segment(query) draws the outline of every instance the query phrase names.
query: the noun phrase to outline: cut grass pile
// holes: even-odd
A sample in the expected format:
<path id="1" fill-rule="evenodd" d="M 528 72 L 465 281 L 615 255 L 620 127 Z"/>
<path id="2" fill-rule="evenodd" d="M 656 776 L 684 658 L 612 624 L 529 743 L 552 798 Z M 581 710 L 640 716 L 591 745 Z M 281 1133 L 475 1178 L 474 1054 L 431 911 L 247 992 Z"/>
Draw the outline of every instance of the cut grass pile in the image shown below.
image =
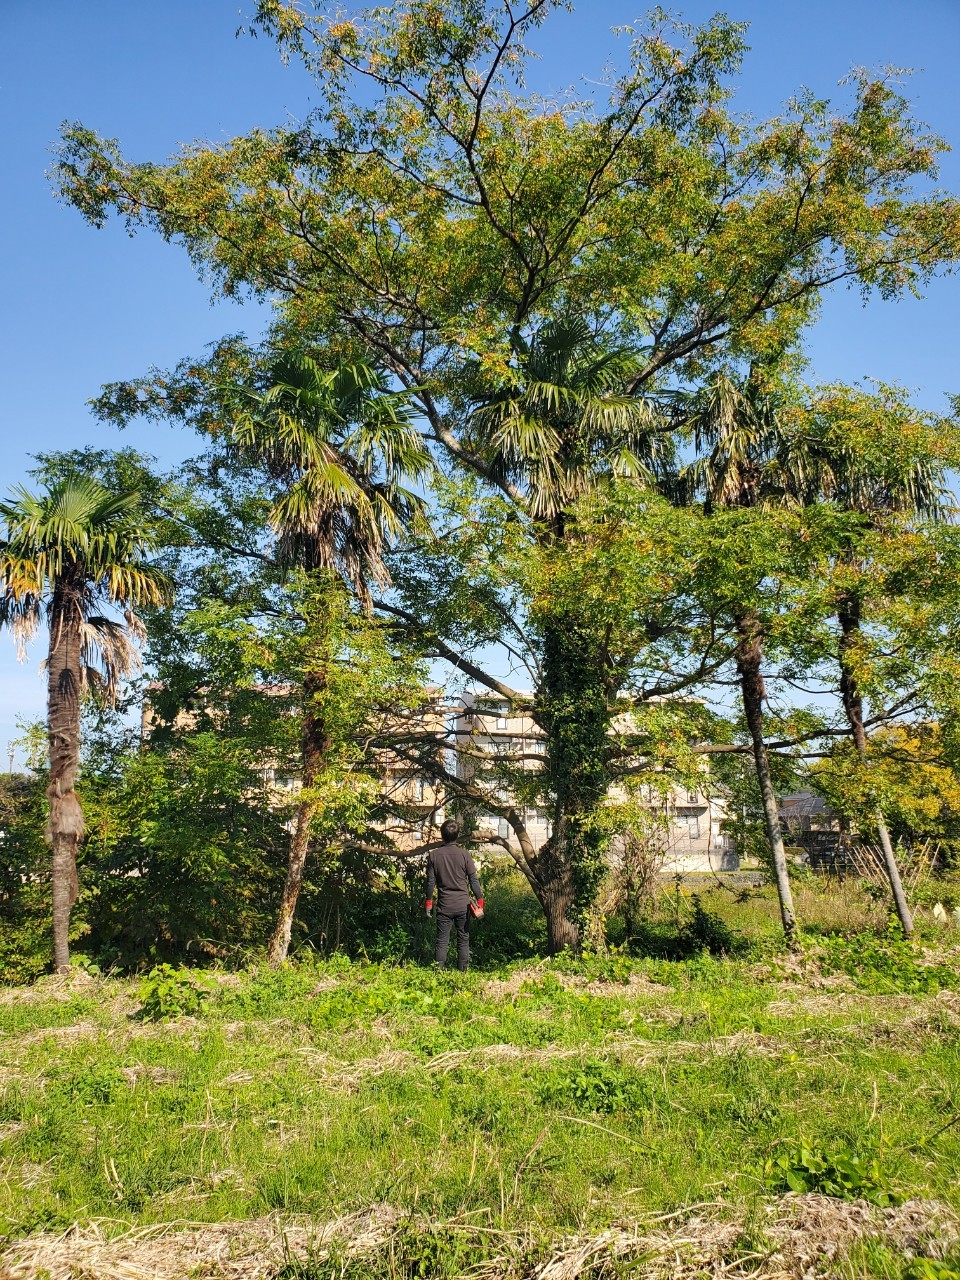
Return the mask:
<path id="1" fill-rule="evenodd" d="M 335 960 L 216 976 L 194 1015 L 147 1021 L 138 982 L 82 975 L 0 992 L 0 1269 L 15 1277 L 232 1275 L 254 1277 L 527 1275 L 556 1280 L 579 1274 L 703 1275 L 914 1275 L 911 1251 L 935 1258 L 955 1250 L 960 1160 L 960 1001 L 955 952 L 921 958 L 898 988 L 896 953 L 870 941 L 860 970 L 837 945 L 807 959 L 546 962 L 467 976 Z M 833 1248 L 800 1249 L 797 1222 L 828 1211 L 847 1214 Z M 182 1270 L 164 1271 L 149 1258 L 181 1256 Z"/>
<path id="2" fill-rule="evenodd" d="M 765 1205 L 750 1221 L 721 1215 L 725 1204 L 702 1206 L 555 1242 L 551 1247 L 525 1233 L 485 1228 L 466 1216 L 439 1224 L 383 1205 L 327 1223 L 273 1217 L 251 1222 L 175 1228 L 153 1225 L 110 1236 L 99 1225 L 25 1240 L 7 1252 L 10 1280 L 75 1280 L 79 1276 L 101 1280 L 177 1280 L 215 1277 L 219 1280 L 316 1280 L 448 1276 L 466 1270 L 473 1280 L 575 1280 L 580 1277 L 640 1276 L 668 1280 L 696 1280 L 705 1276 L 781 1280 L 824 1273 L 838 1264 L 853 1276 L 863 1264 L 902 1271 L 902 1260 L 923 1256 L 928 1269 L 943 1261 L 944 1248 L 958 1242 L 958 1219 L 948 1208 L 919 1201 L 883 1210 L 811 1194 Z"/>

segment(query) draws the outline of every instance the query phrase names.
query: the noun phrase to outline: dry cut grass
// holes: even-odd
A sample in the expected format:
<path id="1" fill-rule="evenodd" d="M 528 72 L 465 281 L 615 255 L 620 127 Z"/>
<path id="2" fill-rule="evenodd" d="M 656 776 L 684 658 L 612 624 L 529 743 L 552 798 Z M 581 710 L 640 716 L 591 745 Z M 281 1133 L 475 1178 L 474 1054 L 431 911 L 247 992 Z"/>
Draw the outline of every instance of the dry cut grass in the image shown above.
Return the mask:
<path id="1" fill-rule="evenodd" d="M 875 1239 L 898 1253 L 941 1258 L 960 1241 L 960 1222 L 952 1210 L 938 1202 L 915 1200 L 896 1208 L 881 1209 L 862 1202 L 846 1203 L 813 1193 L 765 1202 L 759 1218 L 751 1222 L 727 1216 L 724 1204 L 714 1204 L 616 1226 L 597 1234 L 536 1244 L 521 1235 L 482 1229 L 473 1217 L 441 1223 L 410 1217 L 384 1204 L 322 1224 L 271 1217 L 243 1223 L 154 1225 L 111 1235 L 116 1223 L 95 1223 L 58 1234 L 37 1235 L 0 1253 L 0 1277 L 9 1280 L 184 1280 L 187 1276 L 224 1280 L 270 1280 L 297 1265 L 302 1276 L 332 1274 L 331 1261 L 344 1273 L 351 1262 L 362 1264 L 358 1274 L 397 1274 L 389 1264 L 399 1253 L 409 1258 L 418 1238 L 440 1239 L 466 1236 L 483 1243 L 477 1260 L 461 1273 L 477 1280 L 561 1280 L 618 1275 L 626 1264 L 636 1280 L 692 1280 L 696 1277 L 728 1277 L 732 1280 L 803 1280 L 832 1274 L 856 1243 Z"/>

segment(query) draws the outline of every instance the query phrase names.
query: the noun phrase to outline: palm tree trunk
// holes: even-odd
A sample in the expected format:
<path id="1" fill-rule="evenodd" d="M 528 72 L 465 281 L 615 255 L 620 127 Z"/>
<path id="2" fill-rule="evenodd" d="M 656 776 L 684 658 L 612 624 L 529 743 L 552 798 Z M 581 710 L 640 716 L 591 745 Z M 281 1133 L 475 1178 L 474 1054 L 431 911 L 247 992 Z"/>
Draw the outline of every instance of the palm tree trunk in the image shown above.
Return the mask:
<path id="1" fill-rule="evenodd" d="M 736 624 L 740 638 L 736 656 L 745 716 L 751 739 L 756 770 L 761 793 L 765 824 L 770 847 L 783 927 L 788 942 L 793 940 L 796 929 L 796 920 L 775 790 L 773 784 L 768 754 L 763 736 L 762 707 L 765 691 L 761 670 L 762 652 L 762 639 L 759 621 L 755 614 L 747 613 L 737 617 Z"/>
<path id="2" fill-rule="evenodd" d="M 860 621 L 860 601 L 854 594 L 846 594 L 840 604 L 838 613 L 841 635 L 839 644 L 840 686 L 842 701 L 851 730 L 856 751 L 863 762 L 867 760 L 867 740 L 863 716 L 863 704 L 852 668 L 851 655 L 859 640 Z M 891 839 L 881 808 L 877 805 L 874 816 L 884 861 L 885 868 L 897 914 L 905 937 L 912 936 L 914 928 L 912 914 L 908 905 Z"/>
<path id="3" fill-rule="evenodd" d="M 326 672 L 310 673 L 303 681 L 303 720 L 301 736 L 302 776 L 304 796 L 299 805 L 288 857 L 288 865 L 275 928 L 268 946 L 268 962 L 277 967 L 286 960 L 290 946 L 292 926 L 301 889 L 310 842 L 310 829 L 317 807 L 315 789 L 331 744 L 323 722 L 313 709 L 326 684 Z"/>
<path id="4" fill-rule="evenodd" d="M 81 684 L 79 610 L 67 587 L 57 582 L 50 612 L 50 641 L 48 661 L 48 727 L 49 777 L 47 792 L 49 811 L 46 835 L 52 853 L 52 909 L 54 969 L 61 973 L 69 971 L 69 931 L 71 910 L 78 896 L 77 849 L 84 832 L 83 814 L 75 789 L 79 763 L 80 735 L 80 688 Z"/>

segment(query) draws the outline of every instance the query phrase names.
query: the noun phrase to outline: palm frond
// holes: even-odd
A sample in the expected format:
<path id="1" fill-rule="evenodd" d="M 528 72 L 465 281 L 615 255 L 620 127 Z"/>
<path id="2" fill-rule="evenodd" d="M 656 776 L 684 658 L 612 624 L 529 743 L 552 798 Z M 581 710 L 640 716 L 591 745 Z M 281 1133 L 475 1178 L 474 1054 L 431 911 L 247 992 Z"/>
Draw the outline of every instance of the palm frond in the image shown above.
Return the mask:
<path id="1" fill-rule="evenodd" d="M 582 317 L 568 316 L 545 324 L 527 348 L 518 351 L 518 363 L 472 404 L 470 420 L 471 444 L 488 461 L 492 477 L 525 487 L 532 516 L 548 519 L 606 475 L 630 476 L 645 482 L 654 476 L 665 452 L 657 434 L 661 413 L 655 402 L 631 394 L 629 388 L 640 363 L 635 352 L 603 347 Z"/>
<path id="2" fill-rule="evenodd" d="M 435 463 L 412 419 L 410 393 L 392 391 L 380 369 L 362 362 L 327 369 L 309 352 L 286 350 L 265 366 L 261 391 L 250 387 L 235 403 L 230 430 L 235 446 L 268 469 L 281 488 L 270 515 L 282 555 L 301 564 L 337 571 L 366 599 L 366 579 L 383 580 L 386 548 L 401 536 L 407 523 L 422 507 L 422 501 L 403 486 L 406 481 L 420 482 Z"/>
<path id="3" fill-rule="evenodd" d="M 49 614 L 56 597 L 58 626 L 76 626 L 94 644 L 97 630 L 104 632 L 109 654 L 119 654 L 119 640 L 99 624 L 98 602 L 125 608 L 135 604 L 161 605 L 170 598 L 171 586 L 163 574 L 144 559 L 156 546 L 153 526 L 143 513 L 140 495 L 134 491 L 112 493 L 93 479 L 72 476 L 37 494 L 17 486 L 0 505 L 0 518 L 6 527 L 0 546 L 0 625 L 10 625 L 20 649 L 34 635 L 44 610 Z M 107 663 L 122 673 L 125 667 L 108 656 Z"/>

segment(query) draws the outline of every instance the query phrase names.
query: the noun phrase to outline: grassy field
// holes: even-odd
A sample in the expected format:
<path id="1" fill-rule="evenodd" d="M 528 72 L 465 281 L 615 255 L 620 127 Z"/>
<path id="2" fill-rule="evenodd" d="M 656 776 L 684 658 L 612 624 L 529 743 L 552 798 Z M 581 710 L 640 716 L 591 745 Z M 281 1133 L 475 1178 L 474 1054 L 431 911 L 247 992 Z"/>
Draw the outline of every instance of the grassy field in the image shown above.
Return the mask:
<path id="1" fill-rule="evenodd" d="M 0 1272 L 15 1276 L 257 1275 L 311 1278 L 351 1274 L 403 1276 L 627 1274 L 780 1275 L 826 1274 L 950 1279 L 953 1265 L 910 1261 L 913 1251 L 935 1258 L 956 1247 L 950 1208 L 960 1209 L 960 983 L 949 935 L 916 955 L 879 935 L 853 941 L 827 929 L 795 956 L 757 945 L 771 915 L 765 898 L 753 904 L 754 936 L 741 958 L 636 959 L 616 954 L 499 966 L 466 976 L 336 959 L 153 984 L 81 974 L 0 992 Z M 794 1237 L 816 1239 L 843 1244 L 804 1262 Z M 210 1269 L 203 1250 L 216 1238 L 236 1269 Z M 163 1000 L 192 1014 L 149 1018 Z M 163 1268 L 181 1246 L 194 1259 Z M 124 1248 L 141 1271 L 117 1269 Z"/>

